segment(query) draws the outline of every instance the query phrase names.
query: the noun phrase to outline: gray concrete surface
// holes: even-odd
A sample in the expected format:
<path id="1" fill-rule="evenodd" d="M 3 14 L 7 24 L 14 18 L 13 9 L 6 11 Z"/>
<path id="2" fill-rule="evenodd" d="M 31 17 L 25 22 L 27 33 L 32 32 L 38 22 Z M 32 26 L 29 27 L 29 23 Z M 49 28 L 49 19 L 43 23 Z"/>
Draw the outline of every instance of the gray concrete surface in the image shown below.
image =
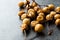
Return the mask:
<path id="1" fill-rule="evenodd" d="M 25 40 L 23 39 L 23 35 L 22 32 L 19 26 L 21 25 L 21 21 L 19 20 L 19 17 L 17 16 L 17 14 L 19 10 L 19 7 L 17 5 L 19 1 L 23 1 L 23 0 L 0 0 L 0 40 Z M 48 3 L 49 4 L 49 3 L 53 3 L 57 5 L 60 5 L 60 0 L 35 0 L 39 2 L 39 4 L 47 4 Z M 56 31 L 56 34 L 55 35 L 59 35 L 55 37 L 55 36 L 53 36 L 51 37 L 52 38 L 51 40 L 57 40 L 56 37 L 58 38 L 58 40 L 60 40 L 59 36 L 60 37 L 60 31 L 59 31 L 59 34 L 58 34 L 58 32 Z M 49 36 L 43 39 L 50 40 L 50 37 Z M 41 40 L 43 40 L 42 38 Z M 45 39 L 48 38 L 48 39 Z M 32 35 L 33 35 L 33 34 Z M 54 38 L 53 38 L 54 37 Z M 35 40 L 36 40 L 36 39 Z"/>

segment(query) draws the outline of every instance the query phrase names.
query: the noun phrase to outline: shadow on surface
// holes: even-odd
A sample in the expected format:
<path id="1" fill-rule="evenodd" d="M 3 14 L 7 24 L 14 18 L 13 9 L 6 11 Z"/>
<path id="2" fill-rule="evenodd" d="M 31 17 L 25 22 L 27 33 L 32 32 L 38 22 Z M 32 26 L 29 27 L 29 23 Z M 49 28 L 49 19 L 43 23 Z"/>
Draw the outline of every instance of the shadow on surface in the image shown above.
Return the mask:
<path id="1" fill-rule="evenodd" d="M 28 40 L 34 40 L 36 38 L 41 37 L 45 37 L 45 34 L 42 32 L 38 33 L 36 33 L 36 36 Z"/>
<path id="2" fill-rule="evenodd" d="M 60 25 L 57 26 L 58 30 L 60 30 Z"/>

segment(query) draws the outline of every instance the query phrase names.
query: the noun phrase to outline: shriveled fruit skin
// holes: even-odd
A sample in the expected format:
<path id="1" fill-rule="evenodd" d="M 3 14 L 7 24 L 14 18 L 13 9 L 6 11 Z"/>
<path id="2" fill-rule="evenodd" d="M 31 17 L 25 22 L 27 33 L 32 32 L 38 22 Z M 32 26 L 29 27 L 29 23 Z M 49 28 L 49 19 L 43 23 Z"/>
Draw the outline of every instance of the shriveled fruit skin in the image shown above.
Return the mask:
<path id="1" fill-rule="evenodd" d="M 60 19 L 60 14 L 56 14 L 54 17 L 54 19 Z"/>
<path id="2" fill-rule="evenodd" d="M 22 24 L 21 27 L 22 31 L 25 30 L 29 29 L 28 28 L 27 24 Z"/>
<path id="3" fill-rule="evenodd" d="M 32 29 L 34 27 L 36 27 L 34 26 L 40 22 L 37 21 L 32 21 L 31 24 Z"/>
<path id="4" fill-rule="evenodd" d="M 37 16 L 36 20 L 41 23 L 43 22 L 44 18 L 44 16 L 40 15 L 42 16 Z"/>
<path id="5" fill-rule="evenodd" d="M 18 5 L 20 7 L 22 7 L 24 4 L 24 2 L 19 2 Z"/>
<path id="6" fill-rule="evenodd" d="M 50 15 L 54 17 L 56 14 L 56 12 L 55 11 L 52 11 L 51 10 Z"/>
<path id="7" fill-rule="evenodd" d="M 56 7 L 55 10 L 56 12 L 60 12 L 60 7 Z"/>
<path id="8" fill-rule="evenodd" d="M 48 7 L 45 7 L 42 9 L 44 13 L 49 13 L 50 11 Z"/>
<path id="9" fill-rule="evenodd" d="M 38 16 L 45 16 L 45 14 L 43 13 L 39 13 Z"/>
<path id="10" fill-rule="evenodd" d="M 55 23 L 56 25 L 60 25 L 60 19 L 56 19 Z"/>
<path id="11" fill-rule="evenodd" d="M 51 17 L 50 14 L 49 14 L 46 16 L 46 20 L 49 21 L 53 19 L 52 15 Z"/>
<path id="12" fill-rule="evenodd" d="M 30 23 L 30 19 L 29 18 L 25 18 L 23 21 L 23 24 L 25 24 L 29 25 Z"/>
<path id="13" fill-rule="evenodd" d="M 18 16 L 20 16 L 25 13 L 22 9 L 21 11 L 18 12 Z"/>
<path id="14" fill-rule="evenodd" d="M 22 20 L 26 18 L 27 18 L 27 14 L 25 13 L 26 14 L 22 14 L 21 17 Z"/>
<path id="15" fill-rule="evenodd" d="M 54 4 L 49 4 L 48 6 L 49 10 L 54 10 L 55 7 Z"/>
<path id="16" fill-rule="evenodd" d="M 36 12 L 38 11 L 39 7 L 37 6 L 35 6 L 34 9 Z"/>
<path id="17" fill-rule="evenodd" d="M 33 18 L 35 17 L 35 13 L 34 9 L 29 9 L 28 12 L 28 17 Z"/>
<path id="18" fill-rule="evenodd" d="M 33 7 L 37 6 L 36 2 L 32 2 L 31 6 Z"/>
<path id="19" fill-rule="evenodd" d="M 39 13 L 43 13 L 43 10 L 42 9 L 38 9 L 37 11 L 38 15 Z"/>
<path id="20" fill-rule="evenodd" d="M 34 18 L 35 17 L 35 13 L 31 12 L 27 14 L 29 18 Z"/>
<path id="21" fill-rule="evenodd" d="M 29 8 L 28 13 L 32 12 L 35 13 L 34 9 L 30 9 Z"/>
<path id="22" fill-rule="evenodd" d="M 36 24 L 35 27 L 35 31 L 38 32 L 42 32 L 44 28 L 42 24 Z"/>

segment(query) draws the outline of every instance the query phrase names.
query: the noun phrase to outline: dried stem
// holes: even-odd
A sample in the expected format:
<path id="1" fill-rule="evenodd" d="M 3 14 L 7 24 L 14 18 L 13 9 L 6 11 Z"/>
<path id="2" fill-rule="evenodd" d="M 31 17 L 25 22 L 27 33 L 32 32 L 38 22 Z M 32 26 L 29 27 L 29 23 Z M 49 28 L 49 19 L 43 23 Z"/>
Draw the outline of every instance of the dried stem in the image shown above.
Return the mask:
<path id="1" fill-rule="evenodd" d="M 51 35 L 53 33 L 53 29 L 49 29 L 51 28 L 48 26 L 49 25 L 48 22 L 47 22 L 48 34 L 49 35 Z"/>

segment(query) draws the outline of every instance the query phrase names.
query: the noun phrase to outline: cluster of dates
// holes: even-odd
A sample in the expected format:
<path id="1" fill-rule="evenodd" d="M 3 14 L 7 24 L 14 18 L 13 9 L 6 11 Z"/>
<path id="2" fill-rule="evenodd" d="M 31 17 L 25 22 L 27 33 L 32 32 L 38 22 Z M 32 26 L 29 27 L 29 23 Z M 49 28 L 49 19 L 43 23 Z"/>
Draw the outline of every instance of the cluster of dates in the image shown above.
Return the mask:
<path id="1" fill-rule="evenodd" d="M 20 12 L 19 10 L 18 15 L 21 19 L 23 21 L 21 27 L 22 31 L 27 30 L 28 30 L 29 26 L 31 26 L 31 28 L 34 28 L 35 32 L 42 32 L 44 29 L 44 25 L 42 24 L 46 21 L 50 21 L 55 20 L 55 24 L 58 25 L 60 25 L 60 7 L 56 7 L 52 4 L 46 5 L 41 5 L 37 4 L 34 0 L 32 0 L 32 3 L 30 3 L 30 0 L 26 0 L 25 2 L 19 2 L 18 5 L 20 9 Z M 46 6 L 42 8 L 41 6 Z"/>

